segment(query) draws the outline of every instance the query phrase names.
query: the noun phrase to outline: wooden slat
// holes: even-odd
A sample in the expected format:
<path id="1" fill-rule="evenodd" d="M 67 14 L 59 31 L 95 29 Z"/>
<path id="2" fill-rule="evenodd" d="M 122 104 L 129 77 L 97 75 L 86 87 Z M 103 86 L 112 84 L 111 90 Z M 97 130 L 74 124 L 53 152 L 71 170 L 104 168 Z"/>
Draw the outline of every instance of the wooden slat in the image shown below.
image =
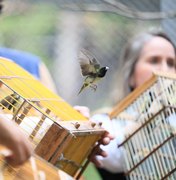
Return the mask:
<path id="1" fill-rule="evenodd" d="M 49 129 L 42 139 L 37 147 L 36 146 L 35 153 L 49 162 L 50 159 L 53 155 L 57 149 L 62 143 L 68 135 L 69 133 L 66 129 L 62 128 L 55 123 L 49 128 Z"/>
<path id="2" fill-rule="evenodd" d="M 11 166 L 7 163 L 5 161 L 5 154 L 8 154 L 8 150 L 5 147 L 1 146 L 0 146 L 0 167 L 4 167 L 0 169 L 1 179 L 6 180 L 46 180 L 50 180 L 48 179 L 57 180 L 73 179 L 72 177 L 60 170 L 55 167 L 39 157 L 40 156 L 34 155 L 27 161 L 22 165 L 21 165 L 16 168 L 15 168 Z"/>
<path id="3" fill-rule="evenodd" d="M 126 97 L 119 103 L 117 104 L 109 114 L 109 115 L 111 119 L 115 117 L 121 112 L 136 99 L 139 95 L 140 94 L 142 93 L 153 84 L 155 83 L 157 78 L 156 75 L 153 75 L 152 78 L 147 81 L 142 85 L 137 88 L 131 93 Z"/>
<path id="4" fill-rule="evenodd" d="M 137 88 L 131 93 L 127 96 L 113 108 L 113 109 L 109 114 L 109 115 L 111 119 L 118 115 L 121 112 L 129 105 L 141 94 L 155 83 L 158 77 L 158 76 L 172 79 L 176 79 L 176 75 L 172 73 L 165 73 L 157 71 L 155 71 L 150 79 L 148 80 L 143 84 Z"/>

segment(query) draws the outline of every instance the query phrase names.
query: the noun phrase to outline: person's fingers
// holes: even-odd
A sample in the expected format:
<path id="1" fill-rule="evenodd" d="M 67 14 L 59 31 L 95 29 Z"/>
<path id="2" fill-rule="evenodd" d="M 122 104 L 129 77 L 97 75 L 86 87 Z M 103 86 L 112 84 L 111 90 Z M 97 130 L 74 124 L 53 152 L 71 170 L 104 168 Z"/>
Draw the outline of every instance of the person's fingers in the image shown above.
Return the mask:
<path id="1" fill-rule="evenodd" d="M 107 157 L 108 155 L 106 151 L 101 150 L 100 154 L 98 155 L 101 155 L 103 157 Z"/>
<path id="2" fill-rule="evenodd" d="M 100 144 L 104 145 L 108 145 L 110 142 L 110 141 L 114 139 L 114 136 L 110 134 L 110 133 L 106 131 L 101 140 Z"/>
<path id="3" fill-rule="evenodd" d="M 108 145 L 110 142 L 110 138 L 108 137 L 104 137 L 102 141 L 103 146 L 104 145 Z"/>
<path id="4" fill-rule="evenodd" d="M 20 136 L 22 135 L 19 130 L 18 132 L 19 134 L 12 140 L 14 140 L 13 143 L 11 143 L 8 147 L 11 151 L 12 153 L 8 156 L 6 157 L 6 161 L 11 165 L 13 166 L 17 166 L 22 164 L 27 160 L 28 160 L 31 155 L 32 155 L 33 151 L 32 145 L 31 144 L 29 140 L 28 140 L 26 136 Z"/>
<path id="5" fill-rule="evenodd" d="M 75 107 L 74 105 L 74 109 L 75 109 L 87 118 L 90 118 L 90 111 L 88 107 L 84 106 L 80 106 L 76 105 Z"/>
<path id="6" fill-rule="evenodd" d="M 28 160 L 30 156 L 31 156 L 33 151 L 31 146 L 29 144 L 25 143 L 22 143 L 20 144 L 14 148 L 12 150 L 12 154 L 10 154 L 10 155 L 6 157 L 6 161 L 11 165 L 13 166 L 17 166 L 22 164 L 27 160 Z"/>
<path id="7" fill-rule="evenodd" d="M 21 165 L 22 163 L 21 158 L 22 160 L 22 156 L 21 156 L 17 158 L 15 154 L 11 154 L 13 155 L 7 156 L 5 158 L 7 163 L 14 167 Z"/>
<path id="8" fill-rule="evenodd" d="M 96 155 L 99 155 L 103 157 L 107 157 L 107 152 L 102 150 L 100 147 L 98 147 L 96 153 Z"/>
<path id="9" fill-rule="evenodd" d="M 91 162 L 94 163 L 95 166 L 98 167 L 102 167 L 102 163 L 95 157 L 93 158 L 92 158 Z"/>
<path id="10" fill-rule="evenodd" d="M 28 139 L 28 138 L 16 124 L 12 122 L 2 118 L 4 118 L 4 117 L 0 115 L 0 119 L 1 119 L 0 123 L 0 127 L 1 133 L 0 140 L 1 144 L 7 148 L 11 153 L 5 156 L 8 163 L 14 166 L 19 165 L 23 163 L 31 156 L 33 151 L 32 146 L 32 145 Z"/>
<path id="11" fill-rule="evenodd" d="M 107 131 L 106 132 L 104 136 L 107 137 L 109 137 L 111 141 L 112 140 L 115 138 L 115 137 Z"/>

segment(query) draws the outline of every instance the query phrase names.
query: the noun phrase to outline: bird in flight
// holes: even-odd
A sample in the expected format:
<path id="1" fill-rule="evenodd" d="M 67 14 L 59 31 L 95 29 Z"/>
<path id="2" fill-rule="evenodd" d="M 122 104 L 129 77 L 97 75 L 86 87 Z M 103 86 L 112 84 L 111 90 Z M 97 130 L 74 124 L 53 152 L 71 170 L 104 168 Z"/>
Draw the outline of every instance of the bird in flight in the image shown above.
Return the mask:
<path id="1" fill-rule="evenodd" d="M 100 66 L 100 64 L 96 58 L 88 51 L 84 49 L 82 49 L 79 54 L 78 57 L 78 58 L 80 65 L 81 71 L 83 76 L 85 76 L 85 78 L 83 84 L 78 93 L 78 96 L 85 88 L 89 87 L 93 89 L 95 91 L 97 87 L 96 83 L 105 76 L 107 71 L 109 68 L 107 66 L 103 67 Z"/>

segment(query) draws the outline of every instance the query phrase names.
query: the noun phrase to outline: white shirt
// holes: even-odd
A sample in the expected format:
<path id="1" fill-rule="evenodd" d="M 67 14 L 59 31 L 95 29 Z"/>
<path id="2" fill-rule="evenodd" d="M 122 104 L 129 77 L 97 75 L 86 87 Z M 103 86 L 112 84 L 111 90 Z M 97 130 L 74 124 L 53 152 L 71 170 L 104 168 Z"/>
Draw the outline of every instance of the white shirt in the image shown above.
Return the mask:
<path id="1" fill-rule="evenodd" d="M 103 124 L 102 126 L 116 138 L 113 140 L 107 145 L 106 146 L 102 145 L 101 146 L 102 149 L 107 152 L 108 156 L 107 157 L 97 156 L 98 160 L 101 161 L 102 165 L 102 168 L 114 173 L 123 172 L 125 171 L 124 148 L 122 147 L 118 148 L 118 145 L 123 142 L 124 138 L 124 127 L 129 124 L 133 122 L 130 121 L 126 122 L 115 119 L 109 119 L 109 116 L 105 114 L 99 114 L 95 115 L 90 119 L 96 122 L 102 122 Z"/>

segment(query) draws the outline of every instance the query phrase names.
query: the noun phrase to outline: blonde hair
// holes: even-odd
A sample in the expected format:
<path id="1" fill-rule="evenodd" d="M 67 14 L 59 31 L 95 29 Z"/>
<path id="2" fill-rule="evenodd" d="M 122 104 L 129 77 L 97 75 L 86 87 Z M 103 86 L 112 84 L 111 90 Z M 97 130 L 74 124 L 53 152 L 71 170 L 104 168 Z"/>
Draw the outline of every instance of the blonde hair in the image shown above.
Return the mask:
<path id="1" fill-rule="evenodd" d="M 150 31 L 148 32 L 142 33 L 137 36 L 136 36 L 129 41 L 125 47 L 124 50 L 121 55 L 119 65 L 120 63 L 120 68 L 115 76 L 115 81 L 118 81 L 118 85 L 114 88 L 115 90 L 113 93 L 113 99 L 115 99 L 115 102 L 113 103 L 116 103 L 126 96 L 133 90 L 134 90 L 134 87 L 131 87 L 129 82 L 130 80 L 130 78 L 133 74 L 135 67 L 136 63 L 138 60 L 140 56 L 142 50 L 146 43 L 152 39 L 153 37 L 157 37 L 158 36 L 163 38 L 170 42 L 173 46 L 176 51 L 176 49 L 174 44 L 171 40 L 166 34 L 160 31 Z"/>

